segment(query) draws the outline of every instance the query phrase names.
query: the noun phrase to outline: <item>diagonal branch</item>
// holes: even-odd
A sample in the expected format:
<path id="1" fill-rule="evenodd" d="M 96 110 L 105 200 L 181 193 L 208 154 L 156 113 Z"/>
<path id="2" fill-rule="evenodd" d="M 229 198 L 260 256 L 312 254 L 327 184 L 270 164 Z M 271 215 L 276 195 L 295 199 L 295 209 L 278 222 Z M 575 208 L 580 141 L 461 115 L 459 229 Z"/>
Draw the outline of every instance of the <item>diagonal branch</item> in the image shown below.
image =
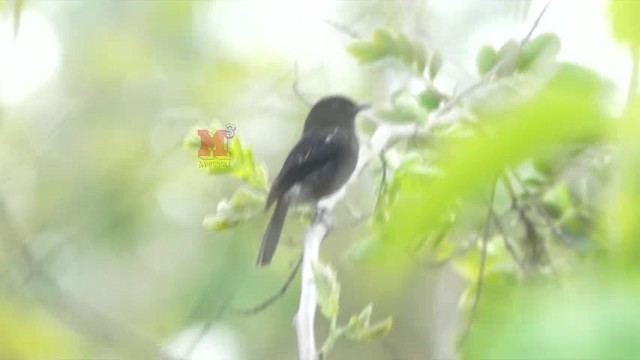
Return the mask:
<path id="1" fill-rule="evenodd" d="M 232 313 L 236 315 L 249 316 L 254 315 L 262 311 L 267 308 L 274 303 L 281 297 L 284 295 L 295 278 L 300 268 L 302 263 L 303 255 L 301 254 L 296 264 L 290 273 L 284 284 L 280 287 L 278 291 L 273 294 L 268 298 L 264 301 L 252 307 L 244 309 L 233 309 Z"/>
<path id="2" fill-rule="evenodd" d="M 120 323 L 86 303 L 82 302 L 66 292 L 46 270 L 38 260 L 31 250 L 27 241 L 13 224 L 4 203 L 0 200 L 0 229 L 5 230 L 0 237 L 12 247 L 17 248 L 28 269 L 33 287 L 41 289 L 42 293 L 34 294 L 35 297 L 45 297 L 39 303 L 53 316 L 85 338 L 98 342 L 103 345 L 115 347 L 126 355 L 151 359 L 171 359 L 172 357 L 164 352 L 150 339 L 134 331 L 124 324 Z"/>
<path id="3" fill-rule="evenodd" d="M 524 270 L 524 267 L 517 252 L 514 247 L 501 222 L 497 213 L 492 209 L 492 217 L 497 228 L 500 232 L 502 236 L 503 242 L 506 249 L 509 252 L 517 266 L 522 270 Z"/>
<path id="4" fill-rule="evenodd" d="M 361 36 L 344 24 L 342 24 L 334 20 L 328 19 L 322 19 L 321 21 L 328 25 L 332 27 L 339 32 L 343 33 L 351 38 L 356 40 L 361 38 Z"/>

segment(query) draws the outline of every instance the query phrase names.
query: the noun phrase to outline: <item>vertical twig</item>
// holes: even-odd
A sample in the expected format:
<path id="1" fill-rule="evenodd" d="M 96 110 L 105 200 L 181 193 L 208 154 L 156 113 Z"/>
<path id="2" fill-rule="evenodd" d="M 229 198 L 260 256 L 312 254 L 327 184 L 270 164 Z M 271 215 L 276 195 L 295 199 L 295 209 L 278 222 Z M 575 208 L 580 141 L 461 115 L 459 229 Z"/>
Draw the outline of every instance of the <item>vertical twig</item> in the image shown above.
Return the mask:
<path id="1" fill-rule="evenodd" d="M 549 256 L 545 246 L 544 241 L 540 236 L 533 221 L 529 216 L 523 204 L 521 204 L 509 177 L 506 173 L 502 178 L 505 186 L 508 192 L 512 202 L 512 208 L 517 212 L 518 216 L 525 228 L 525 234 L 523 246 L 525 255 L 524 264 L 527 270 L 527 271 L 538 268 L 543 265 L 549 263 Z"/>
<path id="2" fill-rule="evenodd" d="M 497 228 L 500 232 L 503 238 L 503 242 L 507 251 L 509 252 L 513 259 L 516 264 L 522 270 L 524 270 L 524 267 L 517 252 L 514 247 L 505 230 L 496 212 L 492 210 L 492 216 L 495 224 Z"/>
<path id="3" fill-rule="evenodd" d="M 317 291 L 314 279 L 313 266 L 318 261 L 319 257 L 320 246 L 327 232 L 327 220 L 321 217 L 329 215 L 324 209 L 319 209 L 313 224 L 306 230 L 302 268 L 302 283 L 299 308 L 295 318 L 295 323 L 298 341 L 299 360 L 316 360 L 318 356 L 315 340 L 315 331 L 314 326 L 318 297 Z"/>
<path id="4" fill-rule="evenodd" d="M 495 200 L 495 196 L 497 184 L 497 180 L 493 182 L 490 198 L 488 212 L 485 220 L 482 238 L 482 247 L 477 280 L 476 291 L 473 304 L 466 329 L 460 340 L 460 347 L 462 347 L 467 339 L 476 316 L 479 302 L 482 291 L 486 264 L 487 250 L 488 245 L 491 220 L 493 212 L 493 205 Z"/>

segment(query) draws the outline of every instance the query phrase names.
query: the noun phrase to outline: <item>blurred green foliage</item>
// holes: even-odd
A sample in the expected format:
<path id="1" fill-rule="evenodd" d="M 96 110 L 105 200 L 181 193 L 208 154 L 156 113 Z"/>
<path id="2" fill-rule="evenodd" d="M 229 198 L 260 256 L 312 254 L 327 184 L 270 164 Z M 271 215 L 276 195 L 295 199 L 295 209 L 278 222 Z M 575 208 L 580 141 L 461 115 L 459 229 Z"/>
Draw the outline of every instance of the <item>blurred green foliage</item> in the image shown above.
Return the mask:
<path id="1" fill-rule="evenodd" d="M 5 299 L 0 304 L 0 336 L 2 340 L 0 348 L 0 357 L 8 359 L 38 359 L 47 358 L 54 354 L 58 357 L 65 358 L 73 358 L 81 356 L 82 352 L 81 344 L 73 333 L 41 309 L 26 306 L 19 301 L 9 301 Z"/>
<path id="2" fill-rule="evenodd" d="M 609 0 L 609 8 L 611 15 L 613 32 L 620 41 L 631 44 L 637 47 L 640 45 L 640 24 L 638 24 L 638 18 L 640 15 L 640 4 L 634 1 L 614 0 Z"/>
<path id="3" fill-rule="evenodd" d="M 555 34 L 541 34 L 521 46 L 509 40 L 498 51 L 488 45 L 479 50 L 476 61 L 479 74 L 504 76 L 519 73 L 533 73 L 542 78 L 548 69 L 554 69 L 553 75 L 534 96 L 498 111 L 481 111 L 477 121 L 484 126 L 481 132 L 472 124 L 463 135 L 458 131 L 441 134 L 435 143 L 415 148 L 416 157 L 406 158 L 402 164 L 391 168 L 390 185 L 380 192 L 379 209 L 390 209 L 374 219 L 372 238 L 356 246 L 358 253 L 371 261 L 399 263 L 397 258 L 414 259 L 417 249 L 438 261 L 443 253 L 450 254 L 455 268 L 470 284 L 461 298 L 460 308 L 468 317 L 470 332 L 460 337 L 463 358 L 519 359 L 532 358 L 637 358 L 637 331 L 632 330 L 640 315 L 622 310 L 630 308 L 637 291 L 638 238 L 640 234 L 636 219 L 638 199 L 638 147 L 640 115 L 636 101 L 632 101 L 621 119 L 612 119 L 605 107 L 612 87 L 596 73 L 574 64 L 555 62 L 561 43 Z M 460 237 L 463 208 L 481 200 L 486 189 L 498 183 L 511 199 L 510 210 L 522 224 L 522 232 L 505 231 L 500 219 L 509 217 L 496 212 L 493 199 L 488 203 L 489 213 L 467 236 L 485 239 L 465 249 Z M 614 206 L 607 211 L 610 202 L 589 200 L 600 194 L 577 189 L 573 172 L 583 173 L 582 188 L 608 166 L 574 165 L 591 149 L 591 161 L 611 152 L 601 144 L 619 142 L 620 179 L 613 182 Z M 632 21 L 635 7 L 628 2 L 611 1 L 614 31 L 621 41 L 636 44 L 636 22 Z M 427 93 L 419 96 L 421 104 L 431 111 L 439 106 L 434 97 Z M 422 170 L 425 162 L 437 170 L 436 174 Z M 495 222 L 500 231 L 482 231 Z M 462 256 L 455 256 L 455 248 L 462 248 Z M 363 53 L 351 51 L 362 62 Z M 612 177 L 597 180 L 612 184 Z M 631 84 L 633 90 L 638 79 L 634 77 Z M 452 224 L 446 214 L 454 214 Z"/>
<path id="4" fill-rule="evenodd" d="M 274 292 L 291 269 L 287 260 L 297 255 L 303 226 L 292 220 L 277 262 L 267 271 L 253 271 L 253 258 L 263 225 L 268 168 L 276 170 L 288 145 L 295 140 L 306 110 L 291 92 L 292 58 L 239 46 L 221 19 L 242 20 L 228 10 L 241 3 L 188 1 L 117 2 L 45 2 L 19 0 L 0 4 L 19 32 L 25 25 L 20 16 L 30 10 L 45 15 L 61 43 L 61 64 L 56 77 L 20 104 L 2 104 L 0 111 L 0 240 L 0 293 L 0 358 L 119 358 L 140 344 L 138 337 L 109 334 L 138 334 L 155 339 L 154 347 L 167 348 L 190 328 L 211 324 L 214 329 L 229 329 L 229 337 L 203 338 L 218 354 L 229 348 L 241 359 L 295 358 L 291 319 L 297 306 L 298 283 L 266 311 L 245 319 L 231 314 L 236 306 L 251 306 Z M 433 285 L 423 269 L 447 264 L 465 284 L 457 303 L 463 317 L 458 352 L 465 359 L 588 358 L 638 358 L 639 291 L 640 117 L 640 98 L 632 88 L 629 104 L 619 116 L 611 111 L 612 86 L 593 70 L 556 60 L 562 40 L 554 33 L 542 33 L 521 46 L 515 39 L 481 47 L 474 55 L 482 84 L 479 99 L 471 98 L 454 105 L 460 120 L 437 127 L 426 137 L 417 136 L 394 144 L 351 191 L 349 201 L 372 210 L 371 220 L 351 229 L 338 208 L 338 228 L 324 244 L 323 255 L 332 262 L 316 272 L 322 312 L 328 321 L 318 325 L 334 358 L 436 358 L 441 330 L 433 317 Z M 410 17 L 423 15 L 408 2 L 342 2 L 339 7 L 355 27 L 372 30 L 372 35 L 344 45 L 366 80 L 356 88 L 339 88 L 344 92 L 374 97 L 376 120 L 424 124 L 454 96 L 438 86 L 458 64 L 418 31 L 407 31 Z M 236 124 L 239 132 L 229 143 L 231 167 L 201 171 L 197 165 L 198 129 L 220 129 L 212 117 Z M 621 43 L 637 51 L 639 41 L 638 6 L 632 1 L 609 1 L 613 33 Z M 471 5 L 492 10 L 461 19 L 465 27 L 438 30 L 461 43 L 472 29 L 497 22 L 516 5 L 501 3 Z M 340 336 L 365 341 L 387 334 L 384 343 L 336 342 Z M 186 358 L 197 340 L 183 342 L 178 357 Z M 303 74 L 321 84 L 326 74 L 316 69 Z M 372 304 L 377 312 L 394 316 L 372 324 Z M 50 307 L 64 297 L 74 308 Z M 493 100 L 502 105 L 497 109 L 480 106 Z M 354 68 L 344 65 L 350 77 L 357 78 Z M 417 27 L 434 19 L 420 18 Z M 494 199 L 485 196 L 495 186 Z"/>
<path id="5" fill-rule="evenodd" d="M 494 125 L 491 135 L 452 139 L 443 143 L 442 157 L 434 164 L 443 174 L 428 182 L 428 186 L 416 186 L 400 195 L 396 203 L 392 204 L 389 220 L 381 227 L 378 239 L 386 254 L 412 254 L 415 248 L 421 245 L 430 229 L 437 228 L 442 215 L 452 210 L 460 196 L 469 196 L 496 180 L 505 167 L 515 165 L 555 145 L 570 142 L 600 139 L 606 131 L 606 117 L 599 106 L 599 97 L 604 86 L 595 74 L 571 65 L 563 65 L 557 75 L 536 98 L 516 108 L 501 114 L 485 115 Z M 423 176 L 418 171 L 407 174 L 416 183 L 424 183 Z"/>
<path id="6" fill-rule="evenodd" d="M 492 278 L 487 278 L 485 295 L 471 335 L 463 351 L 464 358 L 519 359 L 535 359 L 546 358 L 563 359 L 586 358 L 628 359 L 640 356 L 638 345 L 638 325 L 637 320 L 640 316 L 634 303 L 639 294 L 634 282 L 621 282 L 596 273 L 583 274 L 561 288 L 518 286 Z"/>

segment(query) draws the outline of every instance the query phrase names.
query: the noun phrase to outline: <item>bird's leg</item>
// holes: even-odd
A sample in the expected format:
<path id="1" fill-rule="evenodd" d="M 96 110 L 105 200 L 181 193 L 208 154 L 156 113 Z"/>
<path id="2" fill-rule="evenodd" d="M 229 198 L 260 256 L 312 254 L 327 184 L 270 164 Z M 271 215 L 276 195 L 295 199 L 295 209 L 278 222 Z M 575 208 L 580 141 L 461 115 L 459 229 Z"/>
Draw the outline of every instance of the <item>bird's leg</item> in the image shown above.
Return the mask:
<path id="1" fill-rule="evenodd" d="M 335 226 L 334 220 L 329 210 L 325 207 L 320 205 L 316 205 L 314 212 L 314 222 L 318 222 L 323 223 L 326 227 L 328 232 L 334 230 Z"/>

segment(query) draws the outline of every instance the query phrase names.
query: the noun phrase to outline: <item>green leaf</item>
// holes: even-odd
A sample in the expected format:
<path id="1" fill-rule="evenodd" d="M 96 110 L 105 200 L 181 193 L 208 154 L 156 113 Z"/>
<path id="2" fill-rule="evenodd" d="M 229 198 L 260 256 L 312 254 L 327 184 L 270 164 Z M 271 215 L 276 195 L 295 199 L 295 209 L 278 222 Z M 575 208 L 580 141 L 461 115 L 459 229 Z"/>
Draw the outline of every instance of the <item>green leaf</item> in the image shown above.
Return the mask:
<path id="1" fill-rule="evenodd" d="M 238 222 L 235 222 L 228 218 L 222 215 L 209 215 L 204 218 L 202 226 L 208 230 L 217 231 L 223 231 L 228 229 L 239 224 Z"/>
<path id="2" fill-rule="evenodd" d="M 386 319 L 369 326 L 363 329 L 355 334 L 349 334 L 349 337 L 357 341 L 370 341 L 378 339 L 383 337 L 389 333 L 392 327 L 393 321 L 391 317 L 386 318 Z"/>
<path id="3" fill-rule="evenodd" d="M 499 59 L 498 55 L 496 51 L 493 47 L 489 45 L 485 45 L 480 49 L 476 58 L 476 63 L 478 71 L 481 75 L 488 73 L 497 63 Z"/>
<path id="4" fill-rule="evenodd" d="M 498 76 L 507 76 L 513 74 L 517 67 L 518 66 L 520 49 L 518 42 L 514 40 L 508 40 L 498 51 L 498 62 L 501 62 L 500 68 L 498 70 Z"/>
<path id="5" fill-rule="evenodd" d="M 396 50 L 397 48 L 399 58 L 403 62 L 409 67 L 413 62 L 414 58 L 412 45 L 408 38 L 404 34 L 400 34 L 396 36 L 395 42 Z"/>
<path id="6" fill-rule="evenodd" d="M 387 334 L 391 328 L 392 324 L 392 318 L 390 317 L 373 325 L 370 325 L 370 320 L 373 308 L 373 304 L 368 304 L 360 313 L 358 316 L 351 316 L 345 332 L 346 336 L 351 339 L 357 341 L 365 341 L 377 339 Z"/>
<path id="7" fill-rule="evenodd" d="M 203 225 L 206 229 L 214 231 L 221 231 L 226 230 L 244 223 L 248 221 L 258 214 L 262 212 L 266 197 L 265 193 L 259 193 L 245 187 L 241 187 L 235 191 L 230 200 L 222 199 L 218 204 L 215 215 L 207 215 L 203 221 Z"/>
<path id="8" fill-rule="evenodd" d="M 475 248 L 467 252 L 462 256 L 457 257 L 451 262 L 457 273 L 470 282 L 475 282 L 479 274 L 479 265 L 482 254 L 482 244 L 478 241 Z M 488 240 L 487 249 L 487 256 L 485 262 L 484 275 L 489 274 L 495 270 L 505 266 L 511 262 L 511 256 L 505 247 L 501 238 L 496 236 Z"/>
<path id="9" fill-rule="evenodd" d="M 559 219 L 563 213 L 569 210 L 573 205 L 568 184 L 566 182 L 562 182 L 551 189 L 545 193 L 542 199 L 543 204 L 545 209 L 550 216 L 555 219 Z"/>
<path id="10" fill-rule="evenodd" d="M 435 110 L 439 107 L 442 100 L 440 97 L 440 95 L 431 90 L 425 90 L 419 94 L 418 98 L 421 106 L 429 111 Z"/>
<path id="11" fill-rule="evenodd" d="M 234 193 L 230 201 L 230 204 L 232 208 L 240 210 L 242 209 L 260 207 L 264 205 L 265 199 L 264 194 L 259 194 L 247 188 L 241 187 Z"/>
<path id="12" fill-rule="evenodd" d="M 613 32 L 617 39 L 623 42 L 631 44 L 636 46 L 640 45 L 640 2 L 636 1 L 630 1 L 610 0 L 609 5 L 609 9 L 611 17 Z"/>
<path id="13" fill-rule="evenodd" d="M 357 319 L 357 323 L 360 324 L 360 327 L 363 328 L 368 326 L 370 322 L 370 318 L 372 313 L 373 308 L 373 304 L 370 303 L 364 308 L 358 316 Z"/>
<path id="14" fill-rule="evenodd" d="M 373 33 L 372 40 L 373 38 L 373 43 L 377 48 L 382 50 L 388 55 L 398 55 L 399 53 L 394 38 L 391 33 L 383 29 L 376 29 Z"/>
<path id="15" fill-rule="evenodd" d="M 347 49 L 349 53 L 357 59 L 362 64 L 369 64 L 380 60 L 388 55 L 387 50 L 376 45 L 368 42 L 356 42 L 349 45 Z"/>
<path id="16" fill-rule="evenodd" d="M 433 55 L 430 60 L 429 67 L 429 77 L 432 81 L 435 80 L 435 79 L 443 65 L 443 60 L 441 52 L 437 51 L 436 51 Z"/>
<path id="17" fill-rule="evenodd" d="M 518 67 L 518 71 L 527 71 L 537 62 L 542 59 L 554 59 L 560 51 L 561 44 L 558 36 L 551 33 L 546 33 L 538 36 L 530 41 L 523 47 L 519 58 Z"/>
<path id="18" fill-rule="evenodd" d="M 337 317 L 339 306 L 340 286 L 337 280 L 336 274 L 330 266 L 318 262 L 313 265 L 314 283 L 315 283 L 318 295 L 318 303 L 322 313 L 328 320 Z"/>
<path id="19" fill-rule="evenodd" d="M 361 134 L 371 137 L 376 130 L 377 130 L 378 126 L 378 125 L 374 118 L 365 115 L 364 117 L 363 115 L 363 121 L 360 121 L 357 123 L 358 127 L 358 133 Z M 379 110 L 374 109 L 373 112 L 375 113 L 379 113 Z"/>
<path id="20" fill-rule="evenodd" d="M 548 185 L 548 181 L 543 177 L 538 176 L 540 177 L 529 177 L 525 179 L 524 180 L 524 184 L 526 187 L 534 192 L 537 192 L 541 190 Z"/>
<path id="21" fill-rule="evenodd" d="M 257 187 L 262 189 L 267 190 L 269 189 L 268 184 L 268 171 L 266 165 L 263 164 L 259 165 L 255 168 L 255 175 L 252 179 L 251 184 Z"/>
<path id="22" fill-rule="evenodd" d="M 427 51 L 425 47 L 420 43 L 415 41 L 412 43 L 413 49 L 413 54 L 415 58 L 416 68 L 417 72 L 421 75 L 423 74 L 426 68 L 427 60 Z"/>
<path id="23" fill-rule="evenodd" d="M 581 235 L 586 236 L 591 232 L 592 226 L 592 221 L 584 214 L 579 212 L 572 208 L 569 208 L 565 213 L 559 224 L 559 225 L 563 232 L 569 234 L 573 237 L 577 237 Z"/>
<path id="24" fill-rule="evenodd" d="M 400 120 L 409 121 L 413 121 L 425 119 L 427 114 L 423 112 L 421 108 L 417 98 L 408 92 L 402 91 L 393 95 L 391 100 L 395 114 L 394 118 Z"/>
<path id="25" fill-rule="evenodd" d="M 352 314 L 345 330 L 345 334 L 348 338 L 353 339 L 357 339 L 360 333 L 365 329 L 369 327 L 371 314 L 372 314 L 373 306 L 370 302 L 357 316 Z"/>

